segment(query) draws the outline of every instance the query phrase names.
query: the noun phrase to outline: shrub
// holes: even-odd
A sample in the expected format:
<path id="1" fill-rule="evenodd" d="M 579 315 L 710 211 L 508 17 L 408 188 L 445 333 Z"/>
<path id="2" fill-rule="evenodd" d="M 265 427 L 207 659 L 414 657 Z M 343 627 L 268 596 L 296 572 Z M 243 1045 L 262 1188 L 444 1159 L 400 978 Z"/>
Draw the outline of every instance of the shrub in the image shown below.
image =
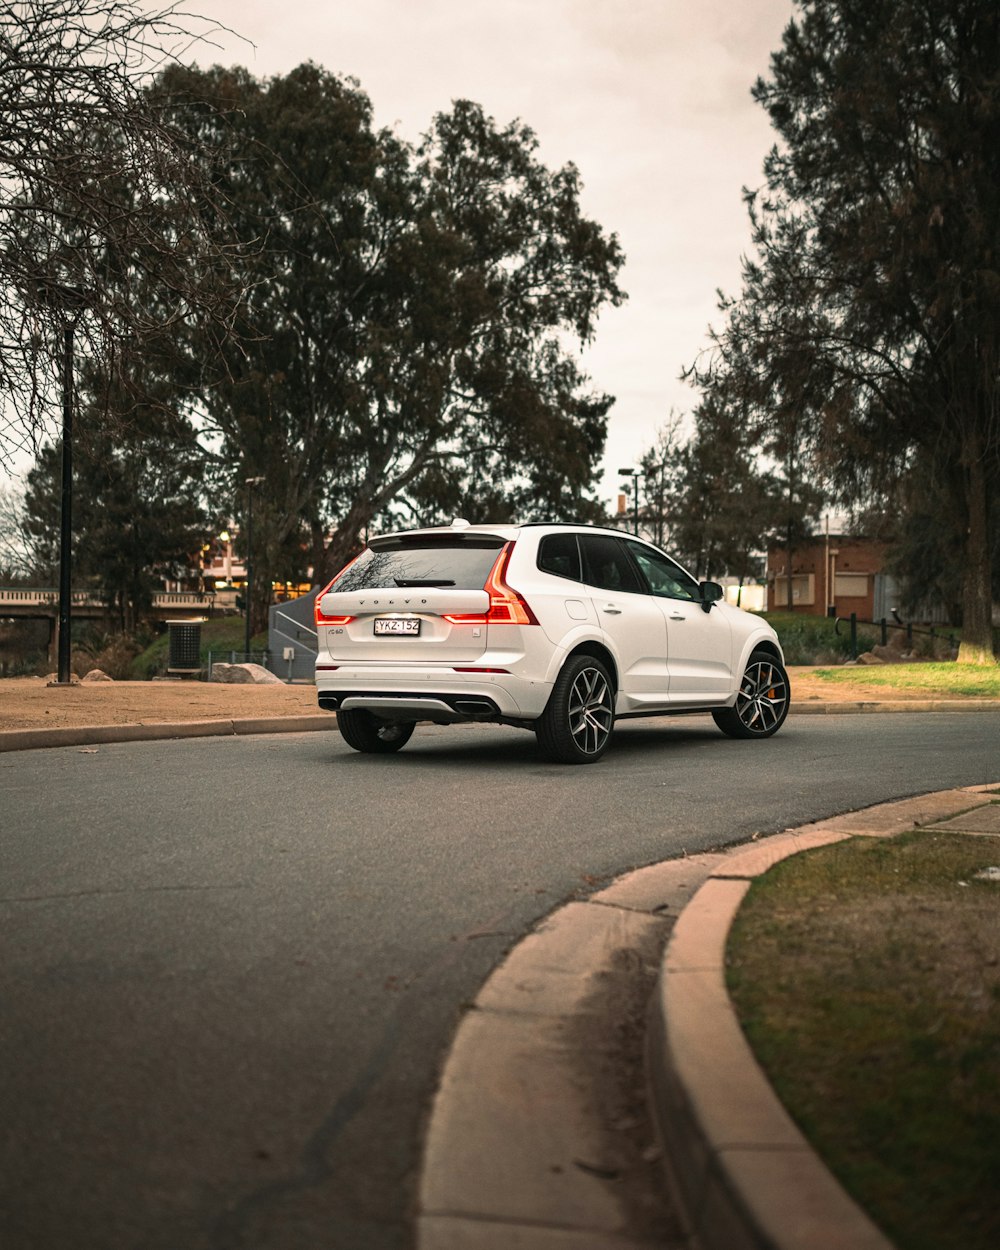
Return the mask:
<path id="1" fill-rule="evenodd" d="M 132 663 L 136 655 L 142 651 L 148 641 L 148 637 L 123 634 L 95 634 L 80 642 L 75 643 L 71 655 L 71 670 L 81 677 L 93 669 L 99 669 L 115 680 L 127 680 L 130 676 Z"/>
<path id="2" fill-rule="evenodd" d="M 761 614 L 777 632 L 788 665 L 807 665 L 840 664 L 851 659 L 850 629 L 847 622 L 841 621 L 838 634 L 835 619 L 803 613 L 771 613 Z M 871 627 L 858 626 L 858 653 L 868 650 L 879 641 L 880 633 Z"/>

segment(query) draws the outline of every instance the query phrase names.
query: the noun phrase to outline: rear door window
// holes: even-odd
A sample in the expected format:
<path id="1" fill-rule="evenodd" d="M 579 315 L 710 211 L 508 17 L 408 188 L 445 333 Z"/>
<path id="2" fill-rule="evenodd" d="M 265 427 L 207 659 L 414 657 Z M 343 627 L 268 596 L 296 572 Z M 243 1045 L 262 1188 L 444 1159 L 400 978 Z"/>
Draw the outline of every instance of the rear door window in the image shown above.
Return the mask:
<path id="1" fill-rule="evenodd" d="M 560 533 L 543 537 L 540 542 L 537 563 L 539 570 L 558 576 L 570 579 L 578 582 L 582 580 L 580 555 L 576 533 Z"/>
<path id="2" fill-rule="evenodd" d="M 583 580 L 589 585 L 607 590 L 634 593 L 646 593 L 646 588 L 641 584 L 637 573 L 620 539 L 611 536 L 596 534 L 580 534 L 579 539 L 583 563 Z"/>
<path id="3" fill-rule="evenodd" d="M 451 537 L 442 541 L 431 539 L 401 539 L 393 543 L 366 549 L 352 565 L 348 566 L 330 587 L 330 591 L 352 591 L 376 588 L 419 587 L 443 587 L 481 591 L 504 543 L 502 539 L 484 538 L 462 541 Z"/>

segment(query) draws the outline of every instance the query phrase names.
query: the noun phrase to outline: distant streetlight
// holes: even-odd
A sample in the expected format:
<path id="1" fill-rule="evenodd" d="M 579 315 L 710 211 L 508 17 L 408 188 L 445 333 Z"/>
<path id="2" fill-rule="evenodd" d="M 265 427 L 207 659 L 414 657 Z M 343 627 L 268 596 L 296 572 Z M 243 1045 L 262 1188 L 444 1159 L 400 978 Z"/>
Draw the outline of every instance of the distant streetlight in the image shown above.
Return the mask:
<path id="1" fill-rule="evenodd" d="M 265 481 L 264 475 L 245 478 L 245 484 L 247 488 L 247 538 L 245 608 L 245 655 L 249 660 L 250 650 L 252 597 L 253 587 L 252 542 L 253 491 L 255 486 Z"/>
<path id="2" fill-rule="evenodd" d="M 637 537 L 639 534 L 639 479 L 647 476 L 644 471 L 632 468 L 622 468 L 618 470 L 620 476 L 633 479 L 634 501 L 634 531 Z"/>

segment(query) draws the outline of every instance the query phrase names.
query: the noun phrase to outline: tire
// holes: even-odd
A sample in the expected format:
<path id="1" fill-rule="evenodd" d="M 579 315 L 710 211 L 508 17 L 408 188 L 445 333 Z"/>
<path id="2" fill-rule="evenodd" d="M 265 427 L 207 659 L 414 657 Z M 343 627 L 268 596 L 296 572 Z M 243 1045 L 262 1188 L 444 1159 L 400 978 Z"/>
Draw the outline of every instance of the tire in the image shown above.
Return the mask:
<path id="1" fill-rule="evenodd" d="M 388 722 L 380 721 L 363 708 L 337 712 L 337 725 L 342 736 L 349 746 L 362 753 L 390 753 L 398 751 L 408 742 L 415 728 L 415 722 Z"/>
<path id="2" fill-rule="evenodd" d="M 544 712 L 534 726 L 542 755 L 555 762 L 574 764 L 594 763 L 601 758 L 609 744 L 614 724 L 615 691 L 608 669 L 600 660 L 588 655 L 579 655 L 569 659 L 559 674 Z"/>
<path id="3" fill-rule="evenodd" d="M 735 704 L 732 708 L 713 709 L 712 715 L 718 727 L 730 737 L 741 739 L 756 739 L 769 737 L 778 731 L 788 713 L 790 697 L 789 678 L 784 668 L 769 652 L 755 651 L 751 655 L 741 681 Z"/>

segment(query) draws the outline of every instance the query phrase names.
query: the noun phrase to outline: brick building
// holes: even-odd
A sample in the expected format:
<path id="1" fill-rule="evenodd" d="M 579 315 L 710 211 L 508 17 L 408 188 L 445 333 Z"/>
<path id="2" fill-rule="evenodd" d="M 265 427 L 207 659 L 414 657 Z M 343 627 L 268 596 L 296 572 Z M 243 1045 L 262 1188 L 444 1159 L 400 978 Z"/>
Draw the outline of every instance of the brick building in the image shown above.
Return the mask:
<path id="1" fill-rule="evenodd" d="M 793 608 L 809 614 L 846 617 L 853 613 L 863 620 L 875 619 L 877 589 L 884 578 L 885 543 L 875 539 L 829 534 L 820 537 L 795 549 L 792 554 L 791 584 Z M 784 548 L 776 547 L 768 550 L 767 562 L 768 606 L 770 610 L 788 610 L 788 559 Z"/>

